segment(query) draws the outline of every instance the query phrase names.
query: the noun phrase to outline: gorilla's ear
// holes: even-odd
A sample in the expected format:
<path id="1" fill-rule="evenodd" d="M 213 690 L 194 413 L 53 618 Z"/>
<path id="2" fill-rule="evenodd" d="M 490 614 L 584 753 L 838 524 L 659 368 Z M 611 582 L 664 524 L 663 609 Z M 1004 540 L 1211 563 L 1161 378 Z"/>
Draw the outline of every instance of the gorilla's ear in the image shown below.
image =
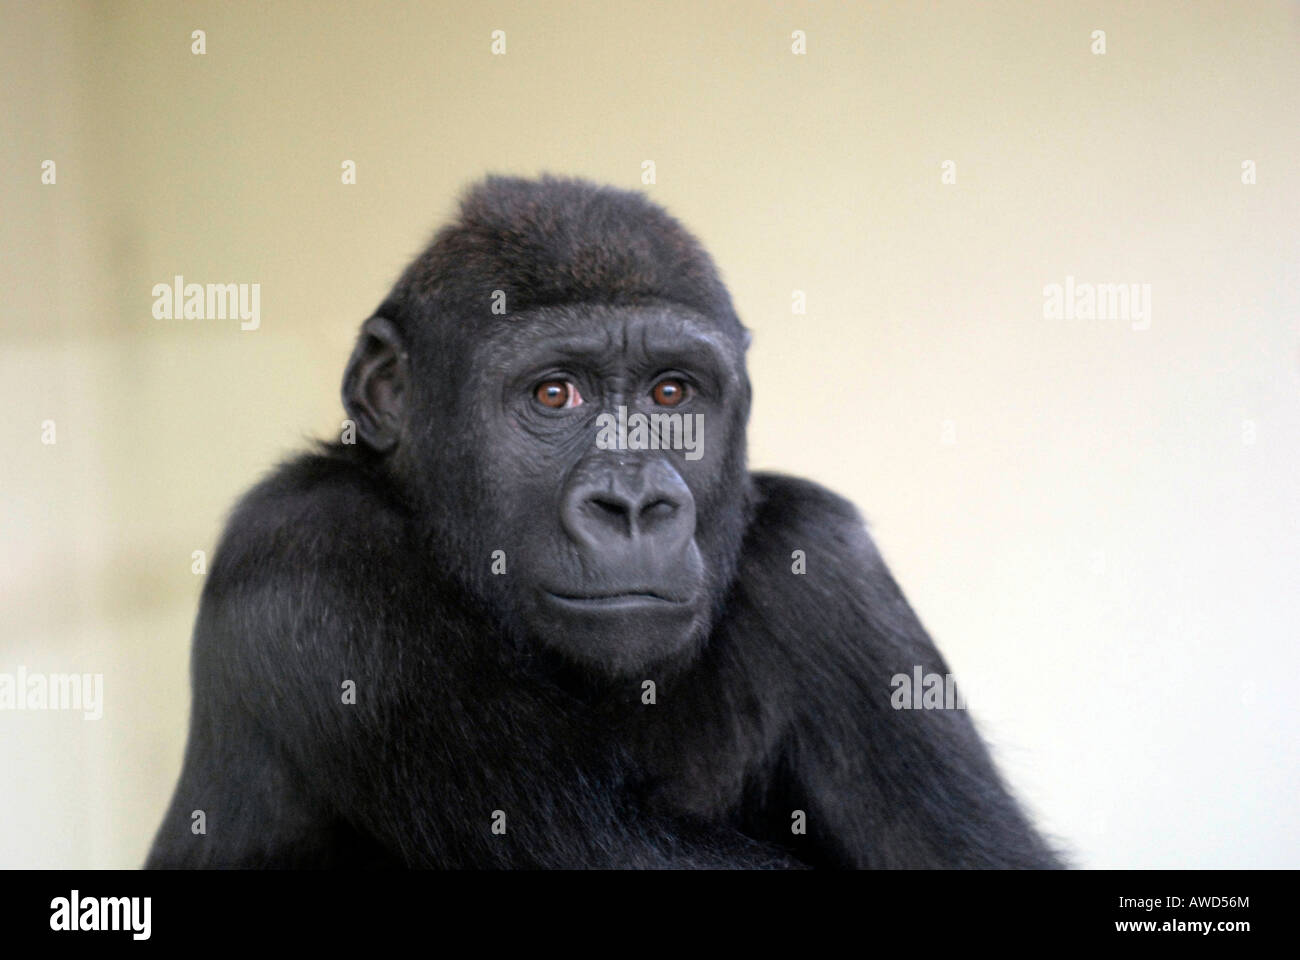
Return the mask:
<path id="1" fill-rule="evenodd" d="M 392 322 L 381 316 L 373 316 L 364 323 L 356 345 L 346 367 L 342 387 L 343 404 L 348 415 L 357 425 L 359 435 L 370 446 L 380 452 L 386 452 L 396 445 L 401 436 L 409 371 L 409 358 L 401 335 Z"/>

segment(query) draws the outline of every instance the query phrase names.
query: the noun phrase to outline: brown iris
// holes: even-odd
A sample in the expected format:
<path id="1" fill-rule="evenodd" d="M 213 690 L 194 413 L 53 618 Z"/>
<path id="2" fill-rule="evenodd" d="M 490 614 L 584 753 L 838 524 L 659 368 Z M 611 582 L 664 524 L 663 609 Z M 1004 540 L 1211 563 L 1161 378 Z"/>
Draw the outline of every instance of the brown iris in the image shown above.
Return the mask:
<path id="1" fill-rule="evenodd" d="M 535 398 L 541 405 L 554 409 L 579 406 L 583 401 L 576 387 L 572 382 L 563 380 L 548 380 L 538 385 L 535 391 Z"/>
<path id="2" fill-rule="evenodd" d="M 686 395 L 686 386 L 681 380 L 673 379 L 665 379 L 656 384 L 652 392 L 652 396 L 655 403 L 661 406 L 672 407 L 680 404 Z"/>

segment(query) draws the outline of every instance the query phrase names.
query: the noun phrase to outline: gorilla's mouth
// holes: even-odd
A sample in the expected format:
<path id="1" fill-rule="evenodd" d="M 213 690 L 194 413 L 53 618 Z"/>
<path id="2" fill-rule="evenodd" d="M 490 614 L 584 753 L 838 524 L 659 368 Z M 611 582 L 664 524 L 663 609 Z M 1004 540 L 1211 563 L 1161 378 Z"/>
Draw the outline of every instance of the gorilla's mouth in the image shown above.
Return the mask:
<path id="1" fill-rule="evenodd" d="M 663 608 L 684 606 L 689 602 L 650 590 L 639 590 L 620 592 L 606 592 L 586 594 L 568 594 L 545 590 L 544 593 L 554 602 L 567 608 L 597 611 L 623 611 L 638 608 Z"/>

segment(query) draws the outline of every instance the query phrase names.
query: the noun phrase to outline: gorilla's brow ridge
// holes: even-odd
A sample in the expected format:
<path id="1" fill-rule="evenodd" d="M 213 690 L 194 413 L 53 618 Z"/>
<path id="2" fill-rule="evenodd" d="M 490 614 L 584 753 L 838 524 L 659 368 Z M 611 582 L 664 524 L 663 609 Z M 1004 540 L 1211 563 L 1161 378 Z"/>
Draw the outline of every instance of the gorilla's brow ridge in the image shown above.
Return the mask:
<path id="1" fill-rule="evenodd" d="M 536 362 L 536 354 L 543 352 L 554 356 L 597 365 L 613 357 L 627 355 L 633 345 L 632 336 L 640 356 L 692 368 L 705 365 L 718 376 L 733 375 L 743 355 L 724 331 L 715 328 L 710 318 L 688 308 L 673 309 L 661 303 L 632 309 L 638 311 L 655 309 L 649 316 L 642 315 L 641 330 L 632 331 L 627 323 L 615 325 L 603 321 L 597 329 L 573 329 L 576 317 L 565 308 L 575 308 L 579 324 L 607 311 L 614 314 L 629 311 L 626 304 L 604 304 L 594 310 L 584 304 L 538 311 L 521 324 L 524 317 L 516 316 L 513 327 L 500 327 L 493 339 L 493 350 L 508 353 L 510 362 Z"/>

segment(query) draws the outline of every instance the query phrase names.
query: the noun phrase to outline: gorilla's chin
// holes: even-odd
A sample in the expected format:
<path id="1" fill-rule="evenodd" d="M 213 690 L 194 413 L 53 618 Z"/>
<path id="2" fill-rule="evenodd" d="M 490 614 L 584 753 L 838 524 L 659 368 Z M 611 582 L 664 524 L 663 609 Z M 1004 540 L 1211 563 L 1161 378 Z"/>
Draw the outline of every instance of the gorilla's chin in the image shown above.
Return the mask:
<path id="1" fill-rule="evenodd" d="M 665 660 L 679 658 L 706 633 L 705 613 L 697 599 L 679 601 L 651 592 L 633 592 L 592 596 L 567 596 L 540 590 L 539 602 L 532 618 L 533 631 L 548 647 L 578 665 L 608 677 L 626 676 Z"/>

